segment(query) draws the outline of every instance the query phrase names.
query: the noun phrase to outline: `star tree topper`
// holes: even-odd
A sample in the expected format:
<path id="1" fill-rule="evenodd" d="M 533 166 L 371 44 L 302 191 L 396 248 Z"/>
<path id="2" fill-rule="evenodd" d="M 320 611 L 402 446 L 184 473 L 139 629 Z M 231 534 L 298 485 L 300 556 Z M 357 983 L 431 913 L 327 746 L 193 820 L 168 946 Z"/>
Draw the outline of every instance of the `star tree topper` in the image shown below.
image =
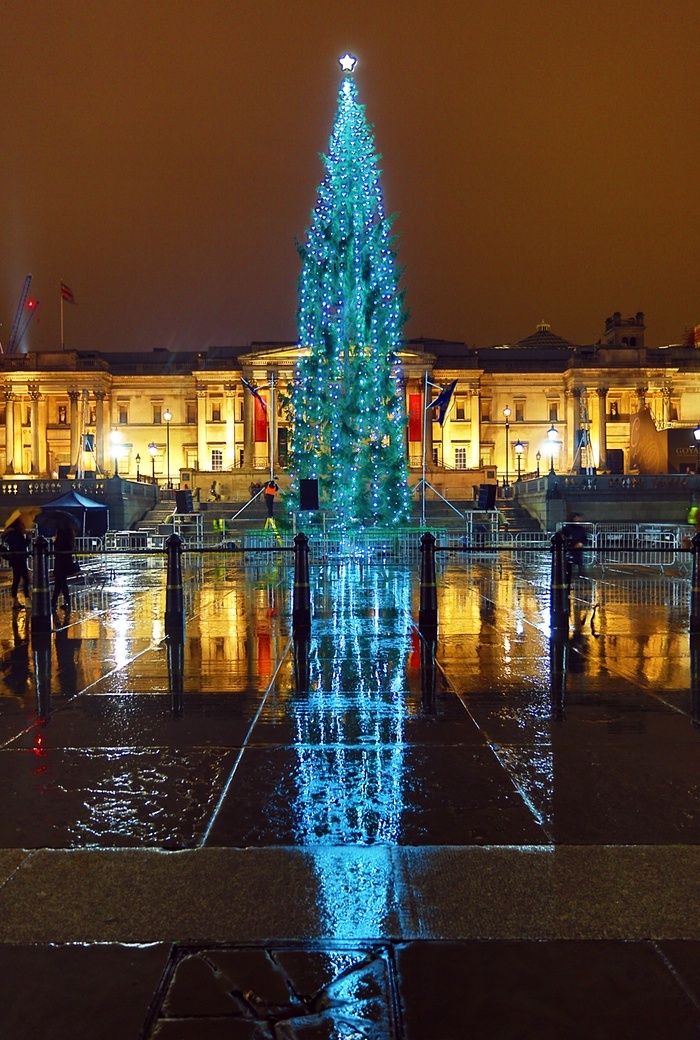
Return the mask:
<path id="1" fill-rule="evenodd" d="M 341 69 L 345 72 L 353 72 L 357 61 L 356 57 L 348 53 L 347 53 L 338 59 Z"/>

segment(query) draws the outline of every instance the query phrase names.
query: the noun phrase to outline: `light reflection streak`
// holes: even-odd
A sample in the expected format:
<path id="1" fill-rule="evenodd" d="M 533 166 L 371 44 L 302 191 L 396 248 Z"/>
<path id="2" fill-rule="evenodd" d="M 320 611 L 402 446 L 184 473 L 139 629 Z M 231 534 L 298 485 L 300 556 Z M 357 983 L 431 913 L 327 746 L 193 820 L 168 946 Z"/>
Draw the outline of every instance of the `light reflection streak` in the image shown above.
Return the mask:
<path id="1" fill-rule="evenodd" d="M 404 756 L 404 727 L 407 714 L 406 666 L 411 647 L 411 574 L 407 568 L 360 568 L 353 564 L 339 570 L 333 581 L 326 572 L 328 620 L 318 622 L 309 660 L 310 681 L 307 695 L 296 711 L 297 775 L 296 838 L 313 856 L 319 884 L 319 907 L 334 937 L 358 937 L 380 934 L 391 897 L 393 873 L 389 849 L 368 850 L 366 846 L 398 844 L 407 778 Z M 391 618 L 382 615 L 382 603 L 391 604 Z M 363 846 L 361 855 L 356 855 L 355 846 Z"/>

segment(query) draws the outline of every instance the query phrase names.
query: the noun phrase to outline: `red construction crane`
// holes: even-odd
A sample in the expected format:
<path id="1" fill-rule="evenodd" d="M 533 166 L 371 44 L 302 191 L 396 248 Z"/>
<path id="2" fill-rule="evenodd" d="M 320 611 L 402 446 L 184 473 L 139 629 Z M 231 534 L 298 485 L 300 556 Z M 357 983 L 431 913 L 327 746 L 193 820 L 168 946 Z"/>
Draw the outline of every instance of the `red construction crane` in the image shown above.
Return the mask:
<path id="1" fill-rule="evenodd" d="M 27 274 L 19 300 L 5 354 L 12 354 L 17 352 L 22 340 L 39 305 L 38 301 L 27 299 L 33 275 Z"/>

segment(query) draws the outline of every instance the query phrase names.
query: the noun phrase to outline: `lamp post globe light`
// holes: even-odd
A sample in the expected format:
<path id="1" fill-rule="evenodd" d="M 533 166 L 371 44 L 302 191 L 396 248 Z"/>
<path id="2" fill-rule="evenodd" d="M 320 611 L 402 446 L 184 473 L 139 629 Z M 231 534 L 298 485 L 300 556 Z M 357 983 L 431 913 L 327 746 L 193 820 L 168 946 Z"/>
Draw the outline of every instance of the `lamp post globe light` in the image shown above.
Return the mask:
<path id="1" fill-rule="evenodd" d="M 536 474 L 539 479 L 540 476 L 540 469 L 541 453 L 538 449 L 535 456 L 536 462 Z"/>
<path id="2" fill-rule="evenodd" d="M 152 482 L 155 486 L 156 481 L 155 478 L 155 457 L 158 451 L 157 446 L 154 441 L 148 445 L 148 449 L 151 456 L 152 464 Z"/>
<path id="3" fill-rule="evenodd" d="M 172 484 L 170 474 L 170 435 L 169 430 L 172 414 L 167 407 L 163 413 L 163 418 L 166 424 L 166 471 L 167 475 L 166 480 L 166 486 L 168 489 L 172 489 Z"/>
<path id="4" fill-rule="evenodd" d="M 140 464 L 141 458 L 140 453 L 137 453 L 135 457 L 136 467 L 136 481 L 140 483 Z"/>
<path id="5" fill-rule="evenodd" d="M 516 455 L 517 463 L 517 481 L 520 482 L 521 480 L 521 465 L 522 457 L 524 450 L 524 445 L 519 438 L 514 447 Z"/>
<path id="6" fill-rule="evenodd" d="M 119 476 L 118 464 L 121 439 L 120 431 L 113 429 L 110 434 L 110 438 L 112 445 L 114 464 L 114 475 L 115 477 Z"/>
<path id="7" fill-rule="evenodd" d="M 549 441 L 550 467 L 549 473 L 551 475 L 555 474 L 554 462 L 555 444 L 558 438 L 558 432 L 553 423 L 547 433 Z"/>
<path id="8" fill-rule="evenodd" d="M 695 439 L 697 449 L 696 468 L 696 473 L 700 473 L 700 422 L 693 431 L 693 435 Z"/>
<path id="9" fill-rule="evenodd" d="M 506 436 L 505 453 L 505 471 L 504 486 L 506 489 L 509 485 L 509 475 L 508 471 L 509 467 L 509 419 L 512 411 L 508 405 L 503 409 L 503 413 L 505 420 L 505 432 Z"/>

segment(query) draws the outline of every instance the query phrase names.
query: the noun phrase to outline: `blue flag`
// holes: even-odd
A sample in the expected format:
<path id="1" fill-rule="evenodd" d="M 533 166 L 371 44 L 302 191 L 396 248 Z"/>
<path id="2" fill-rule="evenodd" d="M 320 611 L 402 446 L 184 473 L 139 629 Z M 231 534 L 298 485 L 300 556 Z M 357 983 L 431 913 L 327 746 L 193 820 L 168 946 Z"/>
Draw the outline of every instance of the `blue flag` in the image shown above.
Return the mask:
<path id="1" fill-rule="evenodd" d="M 265 401 L 260 394 L 258 390 L 242 377 L 241 376 L 241 381 L 246 389 L 250 391 L 254 397 L 258 399 L 264 412 L 267 413 L 267 405 Z"/>
<path id="2" fill-rule="evenodd" d="M 444 422 L 452 395 L 457 383 L 456 379 L 441 390 L 437 397 L 427 406 L 431 408 L 438 407 L 439 411 L 438 420 L 441 427 Z"/>

